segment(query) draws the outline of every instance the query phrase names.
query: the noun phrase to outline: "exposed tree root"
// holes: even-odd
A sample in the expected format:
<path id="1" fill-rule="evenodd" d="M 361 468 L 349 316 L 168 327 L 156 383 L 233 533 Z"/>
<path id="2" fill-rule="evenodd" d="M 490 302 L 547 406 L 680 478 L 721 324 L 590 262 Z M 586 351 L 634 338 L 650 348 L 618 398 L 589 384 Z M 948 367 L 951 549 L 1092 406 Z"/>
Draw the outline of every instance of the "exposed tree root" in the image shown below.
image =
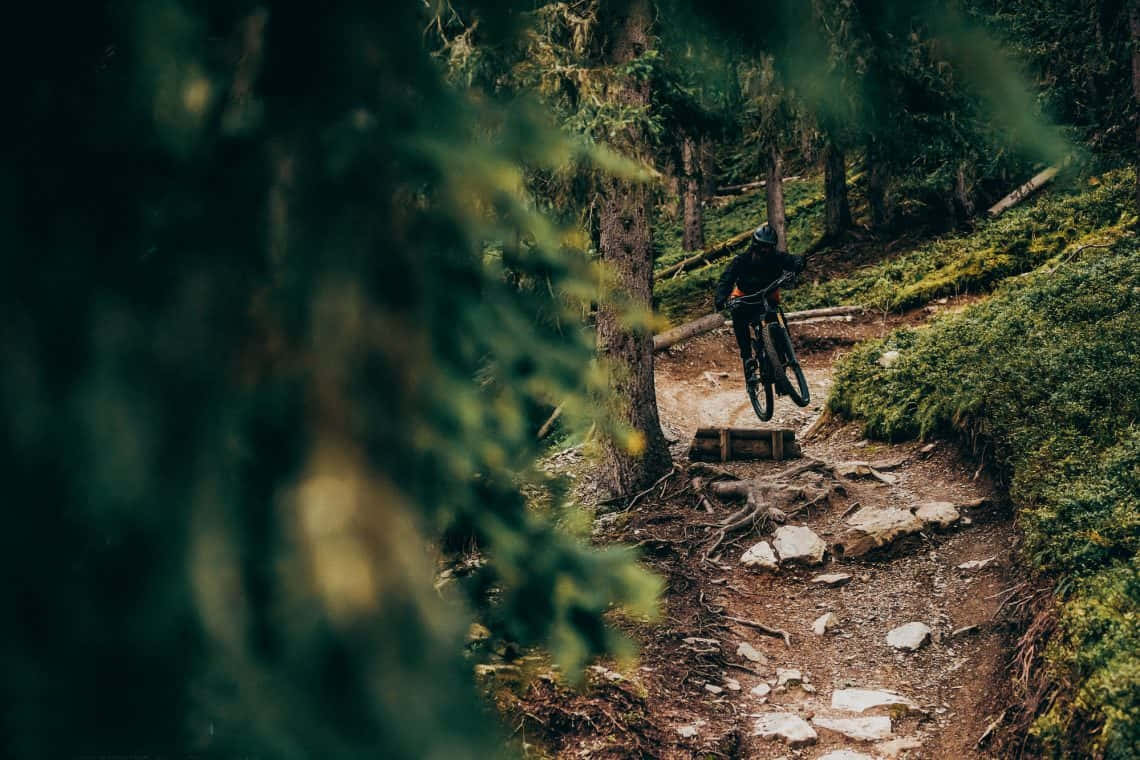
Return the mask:
<path id="1" fill-rule="evenodd" d="M 722 616 L 727 620 L 752 628 L 766 635 L 783 639 L 786 646 L 791 647 L 790 634 L 783 630 L 771 627 L 755 621 L 729 616 Z"/>

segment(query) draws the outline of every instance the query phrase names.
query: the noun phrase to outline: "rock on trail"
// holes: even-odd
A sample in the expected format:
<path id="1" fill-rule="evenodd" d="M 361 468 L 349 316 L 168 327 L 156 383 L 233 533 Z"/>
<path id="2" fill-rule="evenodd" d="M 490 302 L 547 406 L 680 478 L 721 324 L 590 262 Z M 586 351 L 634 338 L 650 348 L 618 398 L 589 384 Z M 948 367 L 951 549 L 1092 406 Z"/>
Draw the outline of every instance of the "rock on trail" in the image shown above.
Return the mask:
<path id="1" fill-rule="evenodd" d="M 769 570 L 776 570 L 779 566 L 779 562 L 775 554 L 771 545 L 766 541 L 761 541 L 752 546 L 741 556 L 740 563 L 747 567 L 759 568 Z"/>
<path id="2" fill-rule="evenodd" d="M 886 640 L 888 645 L 896 649 L 915 651 L 926 645 L 931 639 L 932 631 L 926 624 L 919 622 L 912 622 L 893 629 L 887 634 Z"/>
<path id="3" fill-rule="evenodd" d="M 814 744 L 818 739 L 818 735 L 808 722 L 795 714 L 773 712 L 762 714 L 758 717 L 754 726 L 754 733 L 761 738 L 771 740 L 779 740 L 791 747 L 799 747 Z"/>
<path id="4" fill-rule="evenodd" d="M 949 528 L 960 520 L 960 514 L 955 505 L 949 502 L 928 502 L 919 505 L 915 511 L 915 516 L 928 526 L 943 529 Z"/>
<path id="5" fill-rule="evenodd" d="M 838 557 L 852 558 L 862 556 L 876 549 L 884 547 L 905 536 L 921 532 L 924 527 L 923 521 L 909 510 L 894 508 L 872 508 L 859 510 L 847 520 L 848 528 L 842 537 L 833 547 Z"/>
<path id="6" fill-rule="evenodd" d="M 817 760 L 878 760 L 875 756 L 870 755 L 860 752 L 844 749 L 832 751 L 820 756 Z"/>
<path id="7" fill-rule="evenodd" d="M 876 716 L 856 718 L 835 718 L 816 716 L 811 721 L 817 727 L 838 733 L 844 736 L 858 741 L 869 742 L 880 740 L 891 736 L 892 732 L 891 718 L 884 716 Z"/>
<path id="8" fill-rule="evenodd" d="M 861 713 L 878 708 L 887 708 L 902 707 L 909 711 L 918 711 L 918 706 L 911 700 L 897 693 L 881 690 L 858 688 L 849 688 L 835 691 L 832 695 L 831 706 L 833 710 Z"/>
<path id="9" fill-rule="evenodd" d="M 813 632 L 818 636 L 823 636 L 831 629 L 838 625 L 838 618 L 834 613 L 828 612 L 815 620 L 812 625 Z"/>
<path id="10" fill-rule="evenodd" d="M 811 565 L 817 565 L 822 563 L 827 547 L 815 532 L 805 526 L 793 526 L 785 525 L 776 530 L 773 547 L 779 556 L 781 563 L 801 563 Z"/>

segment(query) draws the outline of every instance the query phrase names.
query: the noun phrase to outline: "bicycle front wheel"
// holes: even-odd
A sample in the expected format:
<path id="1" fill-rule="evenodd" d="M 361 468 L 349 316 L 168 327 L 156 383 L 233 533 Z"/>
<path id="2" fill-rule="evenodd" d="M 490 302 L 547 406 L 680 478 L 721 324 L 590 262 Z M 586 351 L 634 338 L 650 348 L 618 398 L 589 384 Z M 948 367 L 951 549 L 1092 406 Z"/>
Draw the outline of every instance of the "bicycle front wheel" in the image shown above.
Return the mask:
<path id="1" fill-rule="evenodd" d="M 747 390 L 754 412 L 761 421 L 769 421 L 772 417 L 774 406 L 774 396 L 772 384 L 758 379 L 747 384 Z"/>
<path id="2" fill-rule="evenodd" d="M 754 355 L 760 364 L 760 368 L 757 376 L 750 380 L 746 377 L 747 390 L 754 412 L 761 421 L 769 421 L 773 415 L 774 407 L 774 396 L 772 383 L 767 377 L 768 371 L 764 364 L 766 360 L 763 353 L 763 346 L 761 341 L 754 338 L 753 343 Z M 760 332 L 759 324 L 754 331 Z"/>
<path id="3" fill-rule="evenodd" d="M 810 402 L 810 391 L 805 377 L 796 358 L 787 331 L 778 323 L 771 323 L 764 326 L 763 335 L 766 350 L 774 372 L 776 386 L 784 393 L 788 395 L 795 404 L 801 407 L 807 406 Z"/>

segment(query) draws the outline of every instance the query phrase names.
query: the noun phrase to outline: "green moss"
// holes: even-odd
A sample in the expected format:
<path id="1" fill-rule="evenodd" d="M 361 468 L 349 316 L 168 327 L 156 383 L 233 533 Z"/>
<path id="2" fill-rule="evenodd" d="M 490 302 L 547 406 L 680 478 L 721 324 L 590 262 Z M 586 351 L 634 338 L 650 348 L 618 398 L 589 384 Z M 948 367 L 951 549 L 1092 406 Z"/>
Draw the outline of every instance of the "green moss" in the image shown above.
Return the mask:
<path id="1" fill-rule="evenodd" d="M 1023 558 L 1036 571 L 1054 580 L 1061 601 L 1058 632 L 1048 646 L 1049 679 L 1062 686 L 1060 696 L 1033 727 L 1045 753 L 1057 757 L 1096 755 L 1112 758 L 1140 757 L 1140 580 L 1140 246 L 1132 235 L 1106 225 L 1115 214 L 1096 205 L 1113 196 L 1095 190 L 1071 197 L 1072 210 L 1049 203 L 1056 230 L 1040 228 L 1035 240 L 1010 238 L 997 252 L 1010 257 L 991 268 L 1008 274 L 1032 255 L 1051 255 L 1057 246 L 1084 238 L 1065 222 L 1077 216 L 1101 224 L 1099 239 L 1116 238 L 1109 249 L 1088 249 L 1052 274 L 1047 269 L 999 285 L 995 297 L 920 330 L 905 329 L 856 349 L 838 365 L 830 407 L 840 414 L 865 419 L 869 435 L 892 439 L 947 433 L 964 435 L 986 446 L 1008 481 L 1025 536 Z M 948 261 L 944 269 L 947 281 L 977 265 L 975 259 L 964 255 L 958 268 Z M 884 350 L 899 350 L 900 358 L 888 369 L 877 362 Z M 983 252 L 993 244 L 967 241 L 968 250 Z"/>
<path id="2" fill-rule="evenodd" d="M 1008 276 L 1033 269 L 1064 253 L 1074 242 L 1095 239 L 1102 231 L 1121 223 L 1121 211 L 1134 187 L 1133 175 L 1127 170 L 1112 171 L 1091 185 L 1073 181 L 1053 189 L 991 221 L 983 221 L 974 232 L 944 236 L 842 277 L 799 288 L 789 295 L 788 306 L 796 309 L 860 303 L 886 310 L 897 310 L 923 304 L 936 297 L 987 291 Z"/>

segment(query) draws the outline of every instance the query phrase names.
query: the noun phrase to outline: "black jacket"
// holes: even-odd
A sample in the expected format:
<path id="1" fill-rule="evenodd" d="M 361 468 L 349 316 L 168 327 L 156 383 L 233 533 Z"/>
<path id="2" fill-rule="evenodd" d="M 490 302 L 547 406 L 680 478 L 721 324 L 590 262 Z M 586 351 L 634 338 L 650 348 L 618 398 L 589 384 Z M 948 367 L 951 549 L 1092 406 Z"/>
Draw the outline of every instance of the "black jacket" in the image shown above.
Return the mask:
<path id="1" fill-rule="evenodd" d="M 762 290 L 780 277 L 784 271 L 803 271 L 806 258 L 781 252 L 770 246 L 761 246 L 753 244 L 747 251 L 735 257 L 719 279 L 715 294 L 715 305 L 718 310 L 723 309 L 735 285 L 746 294 L 751 294 Z M 760 255 L 754 260 L 751 254 L 754 248 L 760 250 Z"/>

